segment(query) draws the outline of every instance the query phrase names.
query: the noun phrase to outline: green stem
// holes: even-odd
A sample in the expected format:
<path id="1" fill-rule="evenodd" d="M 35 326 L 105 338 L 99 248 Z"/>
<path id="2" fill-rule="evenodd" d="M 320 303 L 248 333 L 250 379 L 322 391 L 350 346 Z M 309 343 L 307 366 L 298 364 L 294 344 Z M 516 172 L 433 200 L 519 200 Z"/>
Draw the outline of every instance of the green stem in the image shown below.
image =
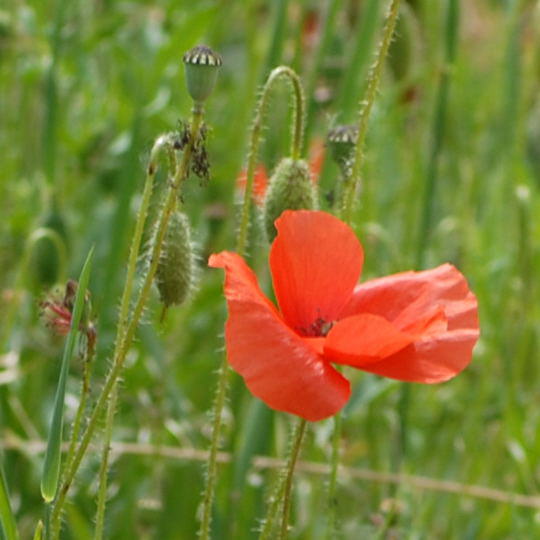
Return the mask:
<path id="1" fill-rule="evenodd" d="M 236 241 L 236 252 L 243 257 L 246 252 L 254 175 L 263 125 L 264 115 L 267 107 L 271 88 L 280 77 L 287 77 L 292 84 L 294 95 L 294 118 L 292 144 L 291 151 L 293 158 L 297 159 L 300 155 L 304 125 L 304 98 L 301 82 L 297 74 L 290 68 L 286 66 L 279 66 L 271 72 L 264 86 L 255 110 L 255 116 L 248 146 L 247 176 Z M 208 540 L 210 536 L 211 515 L 217 477 L 217 459 L 222 423 L 222 414 L 226 399 L 229 373 L 226 355 L 223 355 L 218 373 L 218 378 L 212 413 L 213 422 L 211 439 L 207 464 L 206 479 L 202 499 L 202 514 L 199 535 L 202 540 Z"/>
<path id="2" fill-rule="evenodd" d="M 189 172 L 189 165 L 193 148 L 193 142 L 197 139 L 202 121 L 202 108 L 196 105 L 192 112 L 190 143 L 185 149 L 181 161 L 169 186 L 165 201 L 158 219 L 156 231 L 151 250 L 150 263 L 129 322 L 126 327 L 122 338 L 117 339 L 113 356 L 113 363 L 89 420 L 71 464 L 66 473 L 65 479 L 60 489 L 52 511 L 51 519 L 53 523 L 59 519 L 61 510 L 68 491 L 84 456 L 104 410 L 108 403 L 110 395 L 121 373 L 128 352 L 149 296 L 154 277 L 156 272 L 165 235 L 170 216 L 175 207 L 178 193 L 181 184 Z M 117 333 L 121 335 L 122 327 Z M 142 220 L 141 213 L 138 220 Z M 139 226 L 139 222 L 136 227 L 136 232 Z"/>
<path id="3" fill-rule="evenodd" d="M 283 499 L 281 529 L 279 539 L 283 540 L 288 537 L 289 520 L 291 501 L 292 482 L 296 463 L 299 455 L 303 439 L 306 429 L 307 421 L 303 419 L 299 423 L 294 440 L 291 454 L 287 465 L 286 474 L 285 487 Z"/>
<path id="4" fill-rule="evenodd" d="M 332 446 L 331 467 L 329 479 L 328 496 L 328 503 L 329 507 L 327 536 L 329 540 L 337 537 L 337 499 L 336 495 L 338 468 L 340 455 L 340 448 L 342 421 L 341 411 L 334 416 L 334 428 L 332 442 Z"/>
<path id="5" fill-rule="evenodd" d="M 293 134 L 291 146 L 291 154 L 294 159 L 298 158 L 301 151 L 304 126 L 304 98 L 301 82 L 297 74 L 290 68 L 286 66 L 279 66 L 271 72 L 264 86 L 255 110 L 255 116 L 249 141 L 246 177 L 246 185 L 243 202 L 241 209 L 239 229 L 237 234 L 236 249 L 237 254 L 243 255 L 247 248 L 247 237 L 249 226 L 249 220 L 251 204 L 251 194 L 253 186 L 264 117 L 273 85 L 281 77 L 287 77 L 292 84 L 294 92 L 294 113 Z"/>
<path id="6" fill-rule="evenodd" d="M 364 158 L 364 147 L 370 114 L 372 108 L 375 100 L 384 63 L 392 38 L 399 11 L 400 0 L 391 0 L 383 28 L 383 36 L 378 49 L 375 62 L 370 69 L 368 79 L 365 95 L 360 103 L 360 110 L 358 122 L 358 135 L 350 176 L 344 191 L 342 211 L 341 217 L 345 222 L 351 223 L 355 197 L 360 181 L 360 173 Z"/>
<path id="7" fill-rule="evenodd" d="M 95 347 L 88 345 L 83 360 L 83 378 L 81 386 L 81 395 L 79 404 L 74 421 L 67 454 L 66 458 L 67 468 L 73 458 L 77 442 L 78 442 L 83 419 L 90 392 L 90 381 L 92 361 L 95 353 Z"/>
<path id="8" fill-rule="evenodd" d="M 114 415 L 116 407 L 118 386 L 114 385 L 109 401 L 106 418 L 106 424 L 103 445 L 102 455 L 99 473 L 99 487 L 97 501 L 96 522 L 94 536 L 94 540 L 101 540 L 103 537 L 104 519 L 107 493 L 107 480 L 109 459 Z"/>

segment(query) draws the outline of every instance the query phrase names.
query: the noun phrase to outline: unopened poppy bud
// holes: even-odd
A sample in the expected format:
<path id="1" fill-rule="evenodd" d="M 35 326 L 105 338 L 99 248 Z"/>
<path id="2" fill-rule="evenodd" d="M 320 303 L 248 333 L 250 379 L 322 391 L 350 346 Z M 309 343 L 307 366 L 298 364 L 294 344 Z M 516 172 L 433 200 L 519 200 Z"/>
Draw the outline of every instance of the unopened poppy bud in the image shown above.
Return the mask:
<path id="1" fill-rule="evenodd" d="M 199 45 L 191 49 L 184 54 L 183 59 L 185 66 L 186 80 L 189 93 L 194 101 L 199 103 L 205 101 L 212 91 L 216 82 L 219 69 L 222 64 L 222 60 L 221 56 L 208 47 L 203 45 Z"/>
<path id="2" fill-rule="evenodd" d="M 273 222 L 286 210 L 314 209 L 316 205 L 315 189 L 311 179 L 309 165 L 303 160 L 295 160 L 291 158 L 285 158 L 277 166 L 270 180 L 264 203 L 263 214 L 264 226 L 270 243 L 277 233 Z"/>
<path id="3" fill-rule="evenodd" d="M 157 269 L 156 280 L 161 300 L 167 309 L 172 304 L 178 305 L 184 302 L 193 288 L 194 274 L 194 258 L 189 221 L 186 215 L 180 212 L 176 212 L 171 215 L 160 260 Z"/>
<path id="4" fill-rule="evenodd" d="M 339 125 L 329 131 L 327 139 L 331 152 L 333 158 L 337 164 L 341 167 L 347 164 L 350 159 L 356 143 L 358 134 L 358 130 L 356 126 L 352 125 Z"/>

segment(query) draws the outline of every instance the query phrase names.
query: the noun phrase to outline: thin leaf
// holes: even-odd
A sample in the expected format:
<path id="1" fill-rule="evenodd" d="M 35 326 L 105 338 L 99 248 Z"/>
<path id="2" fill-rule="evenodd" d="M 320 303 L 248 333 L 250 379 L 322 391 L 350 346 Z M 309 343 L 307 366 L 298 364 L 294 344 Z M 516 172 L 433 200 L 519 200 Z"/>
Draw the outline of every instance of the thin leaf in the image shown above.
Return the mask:
<path id="1" fill-rule="evenodd" d="M 10 505 L 8 489 L 2 466 L 0 464 L 0 518 L 2 537 L 8 540 L 16 540 L 19 538 L 14 515 Z"/>
<path id="2" fill-rule="evenodd" d="M 43 523 L 40 519 L 39 521 L 34 532 L 33 540 L 43 540 L 43 530 L 44 528 Z"/>
<path id="3" fill-rule="evenodd" d="M 68 369 L 70 361 L 73 355 L 81 317 L 84 306 L 84 300 L 89 280 L 93 251 L 92 247 L 82 269 L 77 290 L 71 324 L 64 351 L 58 385 L 55 398 L 54 409 L 48 441 L 44 467 L 41 482 L 41 493 L 46 502 L 52 501 L 55 496 L 60 475 L 61 447 L 63 424 L 63 410 Z"/>

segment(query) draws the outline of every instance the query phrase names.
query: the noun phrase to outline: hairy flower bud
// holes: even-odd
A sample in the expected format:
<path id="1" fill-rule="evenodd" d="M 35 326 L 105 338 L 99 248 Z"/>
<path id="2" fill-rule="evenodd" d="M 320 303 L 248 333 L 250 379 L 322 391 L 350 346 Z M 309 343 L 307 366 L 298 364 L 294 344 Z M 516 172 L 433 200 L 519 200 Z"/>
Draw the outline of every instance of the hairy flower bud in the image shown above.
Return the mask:
<path id="1" fill-rule="evenodd" d="M 212 91 L 216 82 L 219 69 L 222 64 L 222 60 L 221 56 L 208 47 L 203 45 L 199 45 L 186 52 L 183 57 L 183 61 L 185 65 L 186 81 L 189 93 L 194 101 L 199 103 L 205 101 Z"/>
<path id="2" fill-rule="evenodd" d="M 308 164 L 303 160 L 295 160 L 291 158 L 285 158 L 277 166 L 270 180 L 264 203 L 263 214 L 264 225 L 269 241 L 273 240 L 276 234 L 274 222 L 285 210 L 315 209 L 316 205 L 316 196 Z"/>
<path id="3" fill-rule="evenodd" d="M 156 280 L 161 300 L 167 309 L 172 304 L 178 305 L 184 302 L 193 288 L 194 274 L 194 259 L 189 221 L 186 215 L 181 212 L 176 212 L 171 215 L 160 260 L 157 269 Z"/>

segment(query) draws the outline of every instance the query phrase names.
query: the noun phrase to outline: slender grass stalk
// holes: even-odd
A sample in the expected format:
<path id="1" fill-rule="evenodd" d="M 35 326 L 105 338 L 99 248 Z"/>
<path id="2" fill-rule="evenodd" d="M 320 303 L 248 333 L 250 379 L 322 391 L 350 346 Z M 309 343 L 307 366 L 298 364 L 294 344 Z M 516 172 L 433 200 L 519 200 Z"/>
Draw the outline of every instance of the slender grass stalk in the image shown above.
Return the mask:
<path id="1" fill-rule="evenodd" d="M 307 425 L 307 420 L 301 419 L 295 436 L 291 454 L 287 465 L 287 469 L 283 499 L 281 528 L 279 539 L 284 540 L 288 537 L 289 519 L 291 504 L 292 481 L 293 481 L 294 470 L 297 462 Z"/>
<path id="2" fill-rule="evenodd" d="M 341 217 L 346 223 L 351 223 L 355 197 L 360 181 L 360 173 L 364 158 L 364 147 L 370 114 L 372 108 L 375 100 L 384 63 L 392 38 L 399 11 L 400 0 L 391 0 L 386 17 L 383 29 L 383 36 L 378 48 L 374 64 L 370 67 L 365 95 L 360 103 L 360 111 L 358 121 L 358 134 L 357 139 L 350 177 L 345 188 L 343 196 L 343 203 Z"/>
<path id="3" fill-rule="evenodd" d="M 43 522 L 42 520 L 39 520 L 36 526 L 33 537 L 33 540 L 42 540 L 43 538 L 44 527 Z"/>
<path id="4" fill-rule="evenodd" d="M 82 269 L 76 294 L 70 329 L 64 349 L 54 406 L 49 435 L 47 449 L 41 482 L 41 491 L 43 499 L 48 503 L 54 499 L 58 486 L 60 475 L 61 453 L 60 447 L 62 439 L 64 402 L 68 371 L 79 331 L 79 326 L 85 303 L 85 295 L 89 280 L 93 254 L 93 247 L 89 253 Z"/>
<path id="5" fill-rule="evenodd" d="M 336 493 L 338 470 L 340 455 L 340 447 L 342 427 L 342 415 L 339 413 L 334 416 L 334 429 L 332 439 L 332 453 L 330 465 L 329 485 L 328 490 L 328 516 L 326 538 L 330 540 L 337 537 L 338 528 L 337 509 L 337 497 Z"/>
<path id="6" fill-rule="evenodd" d="M 294 470 L 306 424 L 306 420 L 300 420 L 291 433 L 289 450 L 285 466 L 282 467 L 271 494 L 269 498 L 269 504 L 263 524 L 259 540 L 270 540 L 275 538 L 276 519 L 278 515 L 280 507 L 280 502 L 285 500 L 285 492 L 287 488 L 287 482 L 290 474 L 292 486 L 292 476 L 291 467 Z M 280 509 L 284 509 L 283 502 Z M 295 451 L 297 455 L 294 457 Z"/>
<path id="7" fill-rule="evenodd" d="M 239 226 L 236 241 L 236 252 L 243 257 L 247 249 L 247 243 L 254 176 L 263 126 L 263 121 L 271 91 L 276 81 L 282 77 L 286 77 L 292 84 L 294 100 L 294 116 L 291 146 L 291 154 L 294 159 L 298 158 L 301 151 L 304 128 L 304 97 L 301 82 L 297 74 L 290 68 L 286 66 L 279 66 L 271 72 L 264 86 L 256 107 L 254 121 L 249 141 L 245 191 L 240 213 Z M 226 399 L 228 382 L 228 367 L 226 355 L 223 356 L 218 372 L 218 379 L 212 412 L 213 424 L 206 474 L 206 480 L 203 493 L 201 523 L 198 535 L 204 540 L 208 540 L 210 536 L 211 515 L 217 474 L 217 459 L 222 423 L 222 414 Z"/>
<path id="8" fill-rule="evenodd" d="M 331 42 L 332 34 L 337 14 L 342 4 L 342 0 L 327 0 L 322 17 L 323 25 L 320 38 L 314 55 L 314 59 L 310 69 L 306 85 L 307 107 L 305 136 L 306 144 L 309 144 L 310 136 L 314 121 L 316 107 L 315 90 L 318 75 Z"/>
<path id="9" fill-rule="evenodd" d="M 114 385 L 108 404 L 102 454 L 99 475 L 99 483 L 97 503 L 96 520 L 94 535 L 94 540 L 101 540 L 103 537 L 104 521 L 107 491 L 107 478 L 109 462 L 110 448 L 112 433 L 114 415 L 117 399 L 118 389 L 117 385 Z"/>
<path id="10" fill-rule="evenodd" d="M 346 115 L 353 113 L 356 103 L 355 101 L 358 88 L 363 88 L 365 75 L 368 64 L 370 51 L 372 50 L 377 31 L 380 15 L 382 2 L 379 0 L 366 0 L 362 5 L 358 27 L 355 32 L 357 37 L 352 46 L 352 53 L 343 77 L 343 81 L 340 87 L 337 100 L 339 111 Z"/>
<path id="11" fill-rule="evenodd" d="M 459 17 L 459 0 L 448 0 L 446 10 L 444 64 L 440 72 L 435 101 L 435 110 L 433 118 L 431 144 L 426 172 L 416 256 L 416 264 L 419 269 L 424 265 L 426 249 L 432 225 L 434 203 L 438 178 L 438 167 L 443 145 L 443 141 L 446 130 L 448 101 L 452 70 L 456 55 L 458 37 Z"/>
<path id="12" fill-rule="evenodd" d="M 18 535 L 16 523 L 9 499 L 9 492 L 3 469 L 3 465 L 1 462 L 0 465 L 0 531 L 6 540 L 18 540 L 19 536 Z"/>
<path id="13" fill-rule="evenodd" d="M 53 539 L 58 537 L 58 526 L 61 512 L 65 499 L 101 417 L 119 377 L 143 312 L 146 305 L 157 268 L 164 239 L 170 217 L 175 208 L 179 189 L 181 184 L 188 174 L 193 148 L 193 142 L 198 138 L 203 116 L 203 110 L 201 104 L 194 104 L 190 126 L 190 143 L 186 146 L 180 163 L 169 186 L 164 203 L 157 221 L 157 225 L 150 255 L 150 262 L 129 321 L 126 325 L 122 338 L 116 341 L 112 365 L 99 396 L 97 400 L 71 464 L 66 473 L 65 478 L 54 504 L 51 515 L 51 520 L 53 528 Z M 143 219 L 140 213 L 139 220 Z"/>
<path id="14" fill-rule="evenodd" d="M 90 385 L 91 367 L 95 351 L 95 345 L 88 345 L 83 360 L 83 376 L 81 386 L 81 393 L 79 403 L 73 424 L 68 450 L 66 458 L 66 463 L 69 464 L 73 458 L 76 445 L 79 439 L 80 431 L 90 392 Z"/>

